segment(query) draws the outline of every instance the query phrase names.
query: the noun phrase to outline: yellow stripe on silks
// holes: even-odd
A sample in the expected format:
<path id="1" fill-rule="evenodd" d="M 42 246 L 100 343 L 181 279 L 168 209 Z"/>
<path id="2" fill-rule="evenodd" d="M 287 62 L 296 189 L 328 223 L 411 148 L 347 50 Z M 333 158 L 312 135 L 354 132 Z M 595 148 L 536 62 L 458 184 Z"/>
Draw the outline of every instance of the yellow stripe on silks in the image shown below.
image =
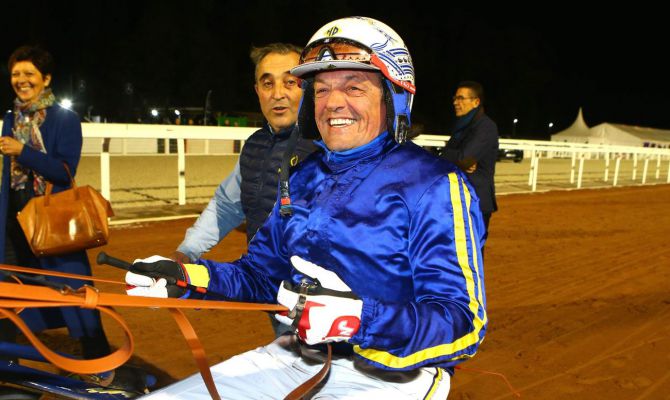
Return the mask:
<path id="1" fill-rule="evenodd" d="M 464 275 L 466 278 L 468 294 L 470 299 L 469 307 L 472 312 L 474 317 L 473 324 L 475 328 L 471 335 L 475 334 L 475 340 L 478 339 L 480 331 L 487 321 L 487 315 L 483 305 L 482 278 L 479 274 L 479 266 L 477 242 L 475 238 L 471 214 L 470 210 L 472 198 L 468 187 L 463 178 L 458 177 L 455 173 L 449 174 L 451 188 L 458 186 L 463 190 L 466 208 L 465 213 L 469 229 L 471 250 L 474 268 L 470 268 L 467 243 L 461 242 L 459 248 L 457 236 L 457 256 Z M 454 204 L 454 226 L 461 223 L 465 223 L 465 216 L 459 211 L 462 211 L 459 193 L 454 194 L 452 189 L 451 194 L 452 204 Z M 474 292 L 473 269 L 476 276 L 477 288 L 477 298 L 474 297 Z M 455 229 L 457 235 L 463 234 L 462 240 L 466 242 L 465 233 L 465 227 L 461 230 Z M 479 317 L 478 312 L 481 307 L 482 317 Z"/>
<path id="2" fill-rule="evenodd" d="M 362 357 L 391 368 L 405 368 L 427 360 L 456 353 L 478 342 L 479 338 L 479 333 L 484 325 L 487 317 L 483 309 L 483 319 L 479 319 L 478 312 L 481 303 L 476 293 L 472 270 L 470 266 L 465 225 L 466 220 L 463 211 L 463 204 L 461 200 L 461 180 L 456 173 L 450 173 L 448 177 L 450 182 L 450 192 L 453 215 L 454 237 L 457 257 L 460 268 L 465 279 L 468 296 L 470 300 L 468 306 L 473 316 L 473 330 L 452 342 L 439 345 L 424 349 L 403 357 L 396 356 L 388 352 L 372 349 L 362 349 L 359 345 L 355 345 L 353 351 Z M 470 195 L 467 186 L 463 184 L 466 205 L 467 221 L 471 225 L 469 209 L 470 203 Z M 462 354 L 451 358 L 454 360 L 471 357 L 475 354 Z M 477 272 L 478 286 L 481 288 L 481 281 Z M 481 299 L 481 289 L 479 298 Z M 471 241 L 473 237 L 471 232 Z"/>
<path id="3" fill-rule="evenodd" d="M 424 400 L 428 400 L 432 399 L 443 378 L 443 373 L 441 368 L 436 368 L 437 372 L 437 373 L 434 379 L 433 378 L 433 383 L 430 389 L 427 394 L 424 398 Z"/>
<path id="4" fill-rule="evenodd" d="M 190 284 L 200 287 L 207 288 L 210 280 L 209 271 L 205 266 L 197 264 L 183 264 L 188 274 Z"/>
<path id="5" fill-rule="evenodd" d="M 474 234 L 471 214 L 469 213 L 471 201 L 471 196 L 468 188 L 466 184 L 461 180 L 466 196 L 466 205 L 468 212 L 468 223 L 470 227 L 470 241 L 473 247 L 473 253 L 474 269 L 477 276 L 478 288 L 477 298 L 480 305 L 481 305 L 484 312 L 483 321 L 485 324 L 487 321 L 487 316 L 483 307 L 484 302 L 483 301 L 482 282 L 483 282 L 479 273 L 479 267 L 478 252 L 476 248 L 474 248 L 475 244 L 477 243 L 475 239 Z"/>

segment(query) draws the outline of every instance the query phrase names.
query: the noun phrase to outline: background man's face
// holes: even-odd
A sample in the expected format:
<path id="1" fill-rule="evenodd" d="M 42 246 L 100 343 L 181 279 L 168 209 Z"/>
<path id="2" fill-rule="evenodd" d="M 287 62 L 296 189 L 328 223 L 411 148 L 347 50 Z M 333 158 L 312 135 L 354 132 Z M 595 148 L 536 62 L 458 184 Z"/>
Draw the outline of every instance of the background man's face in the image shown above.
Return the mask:
<path id="1" fill-rule="evenodd" d="M 256 77 L 255 90 L 258 96 L 262 113 L 275 133 L 285 128 L 293 126 L 297 120 L 299 106 L 302 96 L 302 91 L 298 83 L 299 79 L 289 73 L 290 69 L 298 65 L 299 61 L 299 54 L 291 52 L 287 54 L 270 53 L 261 60 L 256 69 Z"/>
<path id="2" fill-rule="evenodd" d="M 333 151 L 342 151 L 362 146 L 370 142 L 386 129 L 386 108 L 382 99 L 383 93 L 381 75 L 374 72 L 350 70 L 336 70 L 327 72 L 322 72 L 316 75 L 314 87 L 315 93 L 315 118 L 318 129 L 327 147 Z"/>
<path id="3" fill-rule="evenodd" d="M 453 103 L 455 111 L 455 115 L 458 117 L 465 115 L 480 104 L 480 99 L 476 97 L 474 92 L 468 88 L 460 87 L 462 88 L 458 88 L 454 97 Z"/>

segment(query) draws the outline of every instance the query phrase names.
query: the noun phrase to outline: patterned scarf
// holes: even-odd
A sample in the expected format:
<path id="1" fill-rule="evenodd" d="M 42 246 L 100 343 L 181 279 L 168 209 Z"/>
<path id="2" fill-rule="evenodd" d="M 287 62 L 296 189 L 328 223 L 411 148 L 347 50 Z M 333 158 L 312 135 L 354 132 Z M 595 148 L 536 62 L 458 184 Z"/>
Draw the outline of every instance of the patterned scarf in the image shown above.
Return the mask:
<path id="1" fill-rule="evenodd" d="M 39 128 L 46 118 L 46 109 L 54 104 L 55 98 L 50 88 L 46 88 L 39 95 L 36 101 L 24 103 L 17 97 L 14 102 L 14 122 L 13 135 L 16 140 L 30 147 L 43 153 L 46 153 L 41 133 Z M 31 173 L 30 169 L 18 163 L 15 156 L 11 156 L 11 188 L 15 190 L 25 189 Z M 32 183 L 35 195 L 43 195 L 45 191 L 46 183 L 43 177 L 35 171 L 32 171 L 33 181 Z"/>

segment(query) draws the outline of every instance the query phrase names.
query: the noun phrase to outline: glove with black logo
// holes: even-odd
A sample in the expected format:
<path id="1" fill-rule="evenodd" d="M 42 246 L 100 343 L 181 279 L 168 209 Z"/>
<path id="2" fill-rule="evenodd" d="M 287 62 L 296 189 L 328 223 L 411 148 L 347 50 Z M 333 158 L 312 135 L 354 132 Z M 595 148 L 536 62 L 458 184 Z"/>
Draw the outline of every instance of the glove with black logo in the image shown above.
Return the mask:
<path id="1" fill-rule="evenodd" d="M 196 264 L 182 264 L 161 256 L 154 255 L 145 259 L 136 259 L 130 269 L 126 274 L 125 279 L 127 284 L 126 293 L 132 296 L 139 296 L 165 298 L 188 298 L 191 291 L 186 286 L 196 286 L 206 288 L 209 282 L 209 273 L 206 267 Z"/>
<path id="2" fill-rule="evenodd" d="M 300 285 L 294 285 L 289 281 L 283 281 L 280 286 L 277 299 L 279 303 L 287 307 L 290 311 L 286 313 L 276 314 L 276 319 L 285 324 L 290 325 L 297 329 L 298 336 L 308 344 L 346 341 L 356 334 L 359 329 L 363 303 L 336 274 L 297 256 L 292 256 L 291 261 L 294 267 L 305 277 Z"/>

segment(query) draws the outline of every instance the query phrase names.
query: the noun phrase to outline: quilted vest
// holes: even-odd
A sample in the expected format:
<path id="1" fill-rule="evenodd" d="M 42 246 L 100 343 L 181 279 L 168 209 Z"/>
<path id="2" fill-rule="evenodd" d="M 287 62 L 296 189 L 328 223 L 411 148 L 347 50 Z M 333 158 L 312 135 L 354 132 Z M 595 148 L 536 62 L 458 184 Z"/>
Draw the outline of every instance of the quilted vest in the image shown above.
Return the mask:
<path id="1" fill-rule="evenodd" d="M 279 174 L 282 160 L 289 144 L 289 139 L 293 128 L 285 129 L 275 134 L 272 133 L 266 123 L 263 128 L 257 131 L 249 137 L 245 143 L 240 156 L 241 188 L 241 198 L 243 210 L 246 218 L 247 236 L 249 242 L 268 217 L 277 199 Z M 294 153 L 297 157 L 297 161 L 301 161 L 317 149 L 311 140 L 300 138 L 297 143 Z"/>

